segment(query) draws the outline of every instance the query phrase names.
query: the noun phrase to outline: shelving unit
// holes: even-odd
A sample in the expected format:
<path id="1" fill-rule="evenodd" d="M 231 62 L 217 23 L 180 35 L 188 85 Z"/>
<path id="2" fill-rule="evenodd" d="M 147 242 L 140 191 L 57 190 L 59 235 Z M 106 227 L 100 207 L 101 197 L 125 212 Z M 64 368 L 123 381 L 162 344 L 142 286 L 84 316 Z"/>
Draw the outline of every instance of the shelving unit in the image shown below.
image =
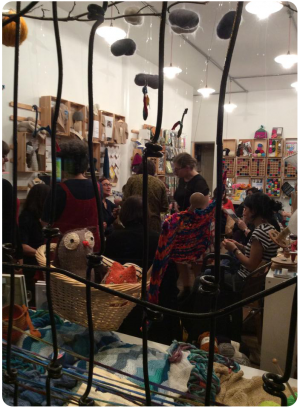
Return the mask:
<path id="1" fill-rule="evenodd" d="M 27 145 L 27 143 L 31 140 L 32 136 L 30 133 L 22 132 L 18 132 L 17 134 L 18 146 L 18 157 L 17 168 L 18 172 L 27 173 L 42 172 L 46 172 L 45 154 L 43 155 L 38 155 L 37 160 L 38 165 L 38 169 L 34 170 L 32 168 L 28 168 L 26 161 Z"/>
<path id="2" fill-rule="evenodd" d="M 241 144 L 245 144 L 249 147 L 249 151 L 247 152 L 243 152 L 243 154 L 238 157 L 251 157 L 254 151 L 253 148 L 253 139 L 239 139 L 238 144 L 238 146 Z M 238 147 L 237 148 L 236 150 L 238 150 Z"/>
<path id="3" fill-rule="evenodd" d="M 228 155 L 222 155 L 226 158 L 231 157 L 235 157 L 236 155 L 237 143 L 236 139 L 226 139 L 224 140 L 223 141 L 223 152 L 225 148 L 226 149 L 229 149 L 230 151 Z"/>
<path id="4" fill-rule="evenodd" d="M 267 154 L 268 157 L 274 157 L 278 158 L 282 157 L 284 147 L 283 144 L 283 140 L 281 139 L 268 139 L 268 143 Z"/>
<path id="5" fill-rule="evenodd" d="M 56 100 L 56 97 L 50 96 L 42 96 L 40 98 L 41 120 L 41 126 L 47 126 L 49 125 L 51 129 L 52 122 L 53 110 L 52 108 Z M 66 121 L 65 128 L 65 132 L 62 132 L 58 130 L 56 131 L 57 136 L 62 136 L 69 137 L 70 135 L 70 102 L 64 99 L 61 99 L 61 103 L 65 105 L 66 105 L 69 114 L 68 115 L 68 120 Z"/>
<path id="6" fill-rule="evenodd" d="M 78 103 L 73 102 L 69 102 L 70 111 L 69 112 L 69 127 L 73 129 L 79 133 L 83 138 L 83 139 L 87 140 L 85 132 L 86 132 L 86 106 Z M 75 112 L 79 112 L 83 115 L 83 120 L 81 121 L 76 121 L 76 123 L 73 119 L 73 116 Z"/>
<path id="7" fill-rule="evenodd" d="M 101 110 L 100 112 L 99 110 L 99 138 L 101 142 L 108 142 L 113 144 L 113 136 L 114 118 L 114 114 L 110 112 Z M 110 117 L 112 122 L 112 138 L 108 138 L 106 137 L 105 133 L 105 129 L 104 116 L 106 117 Z"/>
<path id="8" fill-rule="evenodd" d="M 237 158 L 236 159 L 236 176 L 239 177 L 250 177 L 251 167 L 251 160 L 247 158 L 243 158 L 239 157 Z"/>
<path id="9" fill-rule="evenodd" d="M 276 178 L 268 177 L 266 180 L 266 194 L 271 197 L 278 198 L 280 198 L 281 194 L 281 179 L 280 177 Z"/>
<path id="10" fill-rule="evenodd" d="M 259 189 L 260 191 L 265 192 L 265 178 L 251 178 L 250 183 L 252 187 L 255 187 Z"/>
<path id="11" fill-rule="evenodd" d="M 226 173 L 227 178 L 233 178 L 235 175 L 235 158 L 225 157 L 223 157 L 223 171 L 227 171 L 227 175 Z"/>
<path id="12" fill-rule="evenodd" d="M 267 143 L 267 139 L 254 139 L 253 142 L 253 157 L 263 158 L 267 157 L 267 149 L 268 145 Z M 257 153 L 255 152 L 258 151 L 258 150 L 263 152 Z"/>
<path id="13" fill-rule="evenodd" d="M 284 178 L 287 179 L 296 179 L 297 177 L 297 169 L 285 161 L 284 162 Z"/>
<path id="14" fill-rule="evenodd" d="M 250 176 L 255 178 L 264 177 L 266 174 L 266 162 L 264 158 L 260 159 L 261 158 L 252 158 L 251 161 L 251 169 Z"/>
<path id="15" fill-rule="evenodd" d="M 273 158 L 268 158 L 267 161 L 267 168 L 266 173 L 267 177 L 275 178 L 280 177 L 281 177 L 282 165 L 282 161 L 281 159 Z"/>
<path id="16" fill-rule="evenodd" d="M 297 152 L 297 139 L 295 138 L 287 138 L 283 141 L 285 142 L 284 151 L 284 156 L 289 156 Z"/>

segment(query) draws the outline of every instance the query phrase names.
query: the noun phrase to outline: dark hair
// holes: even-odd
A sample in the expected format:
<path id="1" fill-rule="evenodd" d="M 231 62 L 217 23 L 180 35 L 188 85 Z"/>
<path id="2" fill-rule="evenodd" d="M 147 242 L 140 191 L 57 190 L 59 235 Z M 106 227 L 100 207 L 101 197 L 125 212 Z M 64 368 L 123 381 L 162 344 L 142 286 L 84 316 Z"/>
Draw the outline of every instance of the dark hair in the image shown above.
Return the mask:
<path id="1" fill-rule="evenodd" d="M 246 192 L 247 196 L 249 192 L 252 192 L 254 194 L 259 192 L 259 189 L 255 187 L 252 187 L 250 188 L 246 190 Z"/>
<path id="2" fill-rule="evenodd" d="M 59 145 L 60 149 L 57 156 L 62 157 L 62 169 L 73 175 L 76 175 L 84 173 L 87 170 L 89 162 L 88 159 L 88 148 L 86 142 L 77 140 L 70 140 L 72 141 L 63 142 Z"/>
<path id="3" fill-rule="evenodd" d="M 132 224 L 142 224 L 143 222 L 143 206 L 142 197 L 138 195 L 133 195 L 126 199 L 124 203 L 122 205 L 119 216 L 121 222 L 125 227 Z M 151 213 L 148 206 L 148 221 L 151 216 Z"/>
<path id="4" fill-rule="evenodd" d="M 224 185 L 223 184 L 222 195 L 222 203 L 225 204 L 229 201 L 228 200 L 226 194 L 226 189 Z M 213 197 L 216 201 L 217 195 L 217 188 L 215 188 L 213 192 Z M 223 195 L 225 194 L 225 196 L 223 199 Z"/>
<path id="5" fill-rule="evenodd" d="M 37 184 L 32 187 L 29 192 L 26 199 L 23 209 L 23 211 L 26 210 L 34 214 L 34 215 L 37 219 L 41 219 L 42 215 L 44 204 L 48 195 L 50 191 L 50 186 L 49 186 L 45 184 Z"/>
<path id="6" fill-rule="evenodd" d="M 103 181 L 106 180 L 110 181 L 110 179 L 104 176 L 102 176 L 99 178 L 99 182 L 102 184 Z"/>
<path id="7" fill-rule="evenodd" d="M 195 158 L 194 158 L 189 154 L 185 152 L 178 154 L 173 160 L 174 165 L 176 163 L 182 168 L 184 168 L 188 166 L 192 169 L 196 168 L 197 164 L 197 162 Z"/>
<path id="8" fill-rule="evenodd" d="M 2 141 L 2 157 L 7 156 L 10 150 L 10 149 L 8 145 L 5 141 Z"/>
<path id="9" fill-rule="evenodd" d="M 156 172 L 156 167 L 154 162 L 150 159 L 148 159 L 147 162 L 147 166 L 148 174 L 154 176 Z M 143 172 L 143 163 L 140 163 L 137 168 L 137 174 L 142 174 Z"/>
<path id="10" fill-rule="evenodd" d="M 247 207 L 254 213 L 253 218 L 261 217 L 269 222 L 273 220 L 274 216 L 274 212 L 277 212 L 282 209 L 282 204 L 279 202 L 272 199 L 267 195 L 263 193 L 259 192 L 246 197 L 243 205 Z"/>

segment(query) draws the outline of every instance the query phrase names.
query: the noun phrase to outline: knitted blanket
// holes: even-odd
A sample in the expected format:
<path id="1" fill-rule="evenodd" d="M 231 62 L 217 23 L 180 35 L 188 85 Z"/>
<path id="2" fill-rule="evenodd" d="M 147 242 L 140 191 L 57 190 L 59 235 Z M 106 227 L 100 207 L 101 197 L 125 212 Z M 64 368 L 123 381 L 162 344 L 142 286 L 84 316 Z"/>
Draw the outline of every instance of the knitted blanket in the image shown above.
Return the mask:
<path id="1" fill-rule="evenodd" d="M 158 304 L 158 299 L 160 285 L 170 260 L 180 263 L 193 262 L 197 262 L 205 252 L 210 245 L 211 235 L 210 227 L 213 220 L 213 214 L 216 202 L 214 200 L 206 209 L 202 210 L 197 209 L 193 212 L 185 211 L 171 215 L 164 221 L 152 269 L 148 298 L 151 303 Z"/>

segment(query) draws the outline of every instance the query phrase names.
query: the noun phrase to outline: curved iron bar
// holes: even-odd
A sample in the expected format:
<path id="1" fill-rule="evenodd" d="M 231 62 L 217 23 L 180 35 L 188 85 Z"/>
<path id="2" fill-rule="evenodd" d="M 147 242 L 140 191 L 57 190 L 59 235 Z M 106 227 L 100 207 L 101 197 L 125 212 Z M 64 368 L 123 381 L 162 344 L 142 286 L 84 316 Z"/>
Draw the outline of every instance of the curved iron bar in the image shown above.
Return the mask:
<path id="1" fill-rule="evenodd" d="M 37 2 L 31 2 L 23 9 L 21 11 L 17 9 L 16 12 L 17 13 L 13 15 L 9 14 L 3 14 L 3 16 L 8 16 L 9 18 L 3 21 L 2 22 L 2 27 L 4 27 L 12 22 L 19 20 L 20 17 L 23 16 L 37 4 L 39 3 Z M 17 3 L 19 3 L 18 1 Z"/>
<path id="2" fill-rule="evenodd" d="M 243 7 L 243 2 L 238 2 L 230 39 L 221 80 L 218 106 L 217 129 L 216 143 L 217 147 L 217 194 L 215 220 L 215 260 L 214 293 L 212 303 L 212 309 L 215 310 L 217 303 L 218 292 L 220 277 L 220 255 L 221 233 L 222 194 L 223 190 L 223 179 L 222 175 L 223 171 L 223 130 L 224 108 L 227 81 L 234 49 L 240 25 Z M 215 318 L 212 318 L 210 322 L 210 330 L 209 353 L 207 379 L 211 380 L 213 371 L 214 342 L 215 336 Z M 210 404 L 211 381 L 209 382 L 207 382 L 205 403 L 208 407 Z"/>
<path id="3" fill-rule="evenodd" d="M 204 2 L 188 1 L 178 1 L 173 3 L 167 8 L 167 12 L 170 13 L 170 9 L 174 6 L 180 4 L 188 4 L 186 3 L 194 4 L 205 5 L 209 2 Z"/>
<path id="4" fill-rule="evenodd" d="M 13 96 L 14 100 L 13 113 L 14 116 L 13 121 L 13 144 L 14 148 L 13 153 L 13 191 L 12 214 L 12 222 L 11 220 L 12 229 L 11 233 L 12 243 L 6 249 L 6 254 L 11 262 L 13 259 L 13 255 L 16 249 L 16 225 L 17 203 L 17 172 L 18 150 L 17 127 L 18 88 L 19 60 L 20 30 L 20 19 L 19 15 L 21 7 L 21 2 L 16 2 L 15 29 L 15 43 L 14 66 L 14 85 Z M 7 339 L 7 370 L 4 376 L 4 381 L 8 384 L 14 385 L 14 405 L 18 406 L 18 388 L 17 375 L 18 373 L 16 369 L 11 368 L 11 357 L 12 335 L 13 318 L 14 312 L 15 290 L 15 272 L 13 267 L 9 267 L 10 279 L 10 298 L 9 317 Z"/>

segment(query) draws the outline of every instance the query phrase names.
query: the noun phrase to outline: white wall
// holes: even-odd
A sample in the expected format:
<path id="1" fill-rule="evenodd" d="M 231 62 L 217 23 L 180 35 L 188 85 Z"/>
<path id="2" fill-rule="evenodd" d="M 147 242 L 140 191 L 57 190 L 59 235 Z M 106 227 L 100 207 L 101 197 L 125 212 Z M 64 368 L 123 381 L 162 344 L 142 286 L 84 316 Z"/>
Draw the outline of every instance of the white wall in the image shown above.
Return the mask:
<path id="1" fill-rule="evenodd" d="M 270 135 L 273 127 L 283 127 L 283 138 L 297 138 L 297 92 L 293 89 L 289 90 L 267 91 L 231 94 L 231 102 L 236 104 L 237 108 L 231 114 L 225 113 L 224 118 L 223 139 L 240 139 L 253 138 L 256 131 L 262 124 Z M 216 139 L 218 95 L 213 95 L 206 99 L 199 96 L 194 97 L 192 140 L 194 142 L 215 142 Z M 215 173 L 214 173 L 214 188 L 216 184 Z M 216 169 L 216 159 L 213 167 Z"/>
<path id="2" fill-rule="evenodd" d="M 142 115 L 143 99 L 142 88 L 135 85 L 134 80 L 135 75 L 141 72 L 157 73 L 157 67 L 136 54 L 131 57 L 114 57 L 111 53 L 108 45 L 100 37 L 96 36 L 94 50 L 94 103 L 100 104 L 100 109 L 126 116 L 129 130 L 134 129 L 140 129 L 144 123 Z M 57 63 L 56 50 L 53 29 L 53 23 L 27 19 L 28 31 L 28 37 L 20 48 L 19 102 L 27 104 L 39 104 L 39 97 L 45 95 L 56 95 L 57 87 Z M 70 22 L 59 23 L 63 55 L 64 74 L 62 98 L 83 104 L 88 105 L 87 78 L 87 64 L 89 32 L 91 27 L 89 23 Z M 163 119 L 162 128 L 169 128 L 180 119 L 185 108 L 189 108 L 189 114 L 185 117 L 184 130 L 187 140 L 186 149 L 190 152 L 191 140 L 193 101 L 193 91 L 191 86 L 179 80 L 165 80 Z M 9 119 L 13 109 L 7 105 L 13 100 L 13 83 L 14 49 L 2 46 L 2 84 L 6 85 L 2 93 L 2 120 L 3 140 L 12 143 L 12 123 Z M 132 154 L 133 144 L 130 140 L 133 135 L 129 134 L 129 138 L 126 145 L 121 145 L 121 175 L 117 188 L 120 189 L 130 176 L 130 159 Z M 149 117 L 145 123 L 155 125 L 157 112 L 157 91 L 148 87 L 151 108 L 149 112 Z M 22 175 L 18 184 L 27 185 L 29 177 Z M 18 116 L 30 116 L 30 112 L 19 110 Z M 9 173 L 6 177 L 11 180 L 12 165 L 8 164 Z"/>

